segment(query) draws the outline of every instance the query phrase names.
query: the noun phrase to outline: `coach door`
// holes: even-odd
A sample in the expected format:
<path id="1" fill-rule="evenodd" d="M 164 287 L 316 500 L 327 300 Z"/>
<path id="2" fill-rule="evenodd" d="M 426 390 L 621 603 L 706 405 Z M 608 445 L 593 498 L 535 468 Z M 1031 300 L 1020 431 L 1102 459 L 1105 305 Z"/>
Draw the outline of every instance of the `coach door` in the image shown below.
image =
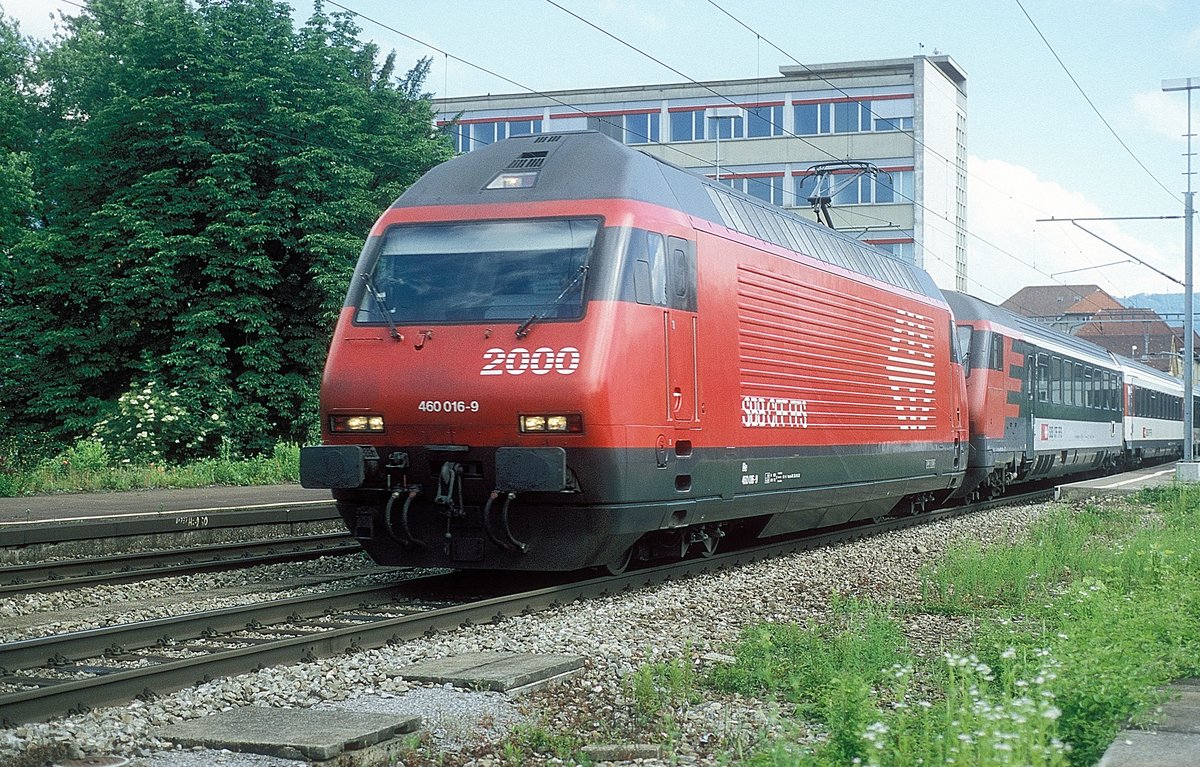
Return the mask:
<path id="1" fill-rule="evenodd" d="M 1026 353 L 1024 365 L 1025 388 L 1027 408 L 1027 416 L 1024 420 L 1025 436 L 1025 459 L 1032 462 L 1035 458 L 1035 443 L 1034 424 L 1039 410 L 1038 393 L 1040 387 L 1049 385 L 1044 379 L 1045 371 L 1039 369 L 1035 355 Z"/>
<path id="2" fill-rule="evenodd" d="M 696 320 L 697 299 L 696 292 L 696 263 L 694 243 L 677 237 L 667 237 L 667 273 L 668 307 L 663 313 L 666 365 L 666 404 L 668 420 L 687 423 L 695 421 L 697 416 L 697 353 Z"/>

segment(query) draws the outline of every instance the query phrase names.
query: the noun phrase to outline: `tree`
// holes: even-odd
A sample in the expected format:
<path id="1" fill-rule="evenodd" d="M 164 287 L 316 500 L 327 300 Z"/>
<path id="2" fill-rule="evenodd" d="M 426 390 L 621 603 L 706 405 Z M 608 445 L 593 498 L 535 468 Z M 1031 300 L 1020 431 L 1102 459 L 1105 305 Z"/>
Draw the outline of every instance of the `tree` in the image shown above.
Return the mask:
<path id="1" fill-rule="evenodd" d="M 23 251 L 31 247 L 36 236 L 37 201 L 34 189 L 34 153 L 38 116 L 35 79 L 32 75 L 32 66 L 39 47 L 29 38 L 22 36 L 15 22 L 6 18 L 0 9 L 0 312 L 24 313 L 16 305 L 16 295 L 21 289 L 21 278 L 18 268 L 23 259 Z M 0 366 L 0 403 L 18 400 L 29 390 L 33 382 L 22 366 L 22 359 L 10 359 Z M 12 408 L 0 406 L 0 436 L 4 435 L 13 417 Z"/>
<path id="2" fill-rule="evenodd" d="M 46 234 L 23 266 L 29 278 L 13 311 L 0 309 L 0 336 L 34 312 L 46 317 L 36 330 L 0 345 L 0 357 L 11 351 L 35 357 L 30 373 L 41 383 L 21 418 L 67 437 L 84 434 L 115 409 L 121 395 L 153 383 L 160 392 L 174 391 L 183 410 L 208 424 L 205 452 L 224 439 L 240 450 L 262 450 L 280 439 L 302 441 L 313 425 L 321 364 L 355 258 L 374 217 L 420 174 L 452 154 L 449 142 L 434 132 L 431 100 L 420 92 L 429 62 L 420 63 L 402 79 L 393 77 L 393 57 L 378 62 L 378 50 L 358 40 L 359 30 L 347 15 L 326 15 L 320 5 L 302 29 L 294 29 L 287 4 L 259 0 L 91 0 L 85 14 L 66 20 L 66 33 L 43 59 L 49 109 L 47 195 L 55 201 Z M 167 458 L 186 458 L 185 441 L 167 447 Z"/>

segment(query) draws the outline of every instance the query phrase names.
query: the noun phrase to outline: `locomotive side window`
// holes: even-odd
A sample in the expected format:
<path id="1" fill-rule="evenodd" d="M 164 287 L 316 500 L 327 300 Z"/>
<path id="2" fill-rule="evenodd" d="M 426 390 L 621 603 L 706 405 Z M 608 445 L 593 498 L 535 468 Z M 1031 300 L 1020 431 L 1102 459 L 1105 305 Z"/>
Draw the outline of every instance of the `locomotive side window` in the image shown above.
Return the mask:
<path id="1" fill-rule="evenodd" d="M 628 248 L 628 256 L 633 269 L 633 276 L 635 300 L 640 304 L 664 306 L 667 304 L 666 284 L 666 273 L 667 265 L 665 240 L 662 234 L 634 228 L 630 236 Z"/>
<path id="2" fill-rule="evenodd" d="M 584 304 L 584 285 L 590 256 L 601 226 L 598 219 L 568 219 L 560 220 L 484 221 L 448 224 L 395 225 L 385 233 L 369 280 L 360 280 L 355 323 L 391 322 L 398 324 L 491 320 L 520 322 L 543 312 L 546 319 L 582 317 Z"/>
<path id="3" fill-rule="evenodd" d="M 971 352 L 971 343 L 973 328 L 968 325 L 959 325 L 954 328 L 960 355 L 965 353 L 966 355 L 964 362 L 964 374 L 969 377 L 971 369 L 974 365 Z"/>
<path id="4" fill-rule="evenodd" d="M 671 308 L 687 311 L 697 311 L 696 284 L 696 261 L 694 244 L 681 238 L 668 237 L 669 256 L 668 269 L 670 304 Z"/>

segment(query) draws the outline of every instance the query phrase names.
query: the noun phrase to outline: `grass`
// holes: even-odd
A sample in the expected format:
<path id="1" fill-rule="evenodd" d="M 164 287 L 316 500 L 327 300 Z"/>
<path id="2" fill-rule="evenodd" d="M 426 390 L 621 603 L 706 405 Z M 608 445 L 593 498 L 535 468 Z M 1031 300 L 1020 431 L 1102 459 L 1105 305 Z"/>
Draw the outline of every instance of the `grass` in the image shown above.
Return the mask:
<path id="1" fill-rule="evenodd" d="M 701 686 L 785 705 L 792 733 L 743 754 L 725 754 L 726 763 L 756 767 L 872 765 L 895 767 L 940 765 L 1071 767 L 1095 764 L 1122 725 L 1144 719 L 1159 698 L 1159 688 L 1173 679 L 1200 673 L 1200 486 L 1172 486 L 1145 493 L 1128 503 L 1051 510 L 1023 541 L 985 550 L 971 541 L 954 547 L 941 562 L 922 573 L 924 587 L 910 604 L 835 603 L 830 619 L 820 624 L 765 623 L 748 627 L 731 653 L 736 661 L 697 676 L 685 662 L 646 665 L 632 677 L 632 702 L 643 721 L 668 722 L 671 708 L 699 696 Z M 933 613 L 966 617 L 979 628 L 960 645 L 935 658 L 919 657 L 909 648 L 899 625 L 908 613 Z M 809 729 L 824 735 L 816 747 L 797 745 Z"/>
<path id="2" fill-rule="evenodd" d="M 0 496 L 17 496 L 48 493 L 77 493 L 159 488 L 201 487 L 216 485 L 255 485 L 298 482 L 299 446 L 279 443 L 270 454 L 242 458 L 228 457 L 203 460 L 183 465 L 152 463 L 144 465 L 119 463 L 112 466 L 102 448 L 91 442 L 83 441 L 52 458 L 29 466 L 0 472 Z"/>

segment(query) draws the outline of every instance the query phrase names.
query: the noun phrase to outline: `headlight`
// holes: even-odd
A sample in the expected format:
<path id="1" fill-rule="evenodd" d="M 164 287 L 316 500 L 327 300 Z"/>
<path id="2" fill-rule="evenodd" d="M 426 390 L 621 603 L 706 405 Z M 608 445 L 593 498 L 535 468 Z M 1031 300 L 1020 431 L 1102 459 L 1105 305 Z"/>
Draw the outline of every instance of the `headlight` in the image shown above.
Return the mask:
<path id="1" fill-rule="evenodd" d="M 519 416 L 519 432 L 524 433 L 579 433 L 583 431 L 581 414 L 547 414 L 525 415 Z"/>
<path id="2" fill-rule="evenodd" d="M 331 432 L 340 433 L 359 433 L 363 432 L 378 433 L 384 432 L 384 420 L 382 415 L 373 414 L 365 415 L 330 415 L 329 420 L 329 427 Z"/>
<path id="3" fill-rule="evenodd" d="M 521 189 L 535 186 L 539 174 L 538 171 L 505 171 L 494 177 L 485 188 L 490 190 L 499 189 Z"/>

